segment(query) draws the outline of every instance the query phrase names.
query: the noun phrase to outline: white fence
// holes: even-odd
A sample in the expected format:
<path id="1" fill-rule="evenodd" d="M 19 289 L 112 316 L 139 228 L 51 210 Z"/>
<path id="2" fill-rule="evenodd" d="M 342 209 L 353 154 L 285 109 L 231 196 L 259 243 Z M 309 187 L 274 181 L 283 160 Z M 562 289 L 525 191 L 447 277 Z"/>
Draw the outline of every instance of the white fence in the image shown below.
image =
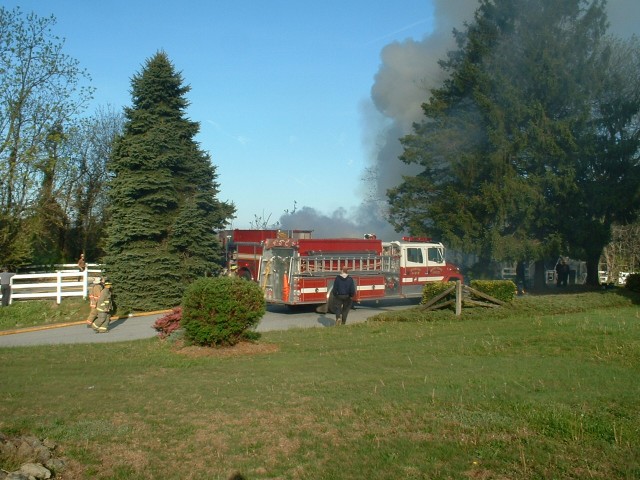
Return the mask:
<path id="1" fill-rule="evenodd" d="M 21 299 L 32 299 L 55 298 L 57 303 L 61 303 L 62 298 L 78 296 L 84 298 L 88 297 L 89 286 L 95 277 L 101 276 L 101 269 L 96 265 L 89 265 L 85 271 L 79 272 L 75 264 L 57 265 L 64 268 L 53 273 L 40 273 L 16 274 L 11 279 L 11 295 L 10 302 Z"/>

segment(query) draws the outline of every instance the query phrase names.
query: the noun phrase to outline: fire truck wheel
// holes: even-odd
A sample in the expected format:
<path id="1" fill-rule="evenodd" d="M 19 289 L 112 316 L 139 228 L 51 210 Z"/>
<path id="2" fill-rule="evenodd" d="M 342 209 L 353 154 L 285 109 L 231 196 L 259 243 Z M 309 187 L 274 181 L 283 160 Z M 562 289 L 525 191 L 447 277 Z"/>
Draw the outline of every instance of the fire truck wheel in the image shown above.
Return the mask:
<path id="1" fill-rule="evenodd" d="M 239 278 L 241 278 L 247 280 L 252 280 L 252 276 L 250 272 L 248 270 L 244 269 L 242 271 L 241 269 L 238 273 Z"/>

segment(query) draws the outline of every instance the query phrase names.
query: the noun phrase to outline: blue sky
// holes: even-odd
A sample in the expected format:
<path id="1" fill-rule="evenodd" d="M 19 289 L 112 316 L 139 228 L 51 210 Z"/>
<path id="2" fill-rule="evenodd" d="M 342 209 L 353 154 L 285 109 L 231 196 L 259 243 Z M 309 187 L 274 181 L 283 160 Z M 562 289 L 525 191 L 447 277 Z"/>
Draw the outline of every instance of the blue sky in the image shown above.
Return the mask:
<path id="1" fill-rule="evenodd" d="M 436 62 L 453 46 L 451 31 L 473 16 L 477 0 L 335 0 L 313 1 L 273 0 L 0 0 L 7 9 L 19 5 L 25 13 L 56 16 L 55 34 L 65 39 L 65 51 L 90 73 L 97 94 L 88 115 L 98 107 L 120 108 L 131 105 L 130 80 L 157 51 L 164 50 L 190 87 L 188 117 L 202 126 L 197 140 L 210 155 L 217 170 L 221 191 L 219 199 L 235 203 L 238 215 L 230 227 L 248 229 L 257 217 L 288 228 L 314 229 L 314 236 L 359 236 L 363 233 L 375 233 L 387 241 L 399 236 L 384 219 L 385 191 L 399 182 L 402 174 L 416 174 L 397 159 L 402 149 L 397 139 L 411 131 L 411 124 L 423 118 L 420 106 L 428 97 L 428 88 L 440 84 L 442 77 Z M 625 36 L 638 32 L 639 0 L 609 0 L 609 16 L 614 33 Z M 295 207 L 296 215 L 281 216 Z"/>
<path id="2" fill-rule="evenodd" d="M 191 87 L 189 118 L 200 123 L 201 131 L 197 139 L 210 154 L 218 172 L 222 199 L 234 202 L 237 208 L 236 228 L 247 228 L 257 215 L 276 221 L 284 211 L 305 206 L 329 214 L 339 208 L 350 210 L 361 202 L 364 190 L 361 179 L 370 156 L 365 124 L 374 78 L 380 65 L 382 48 L 391 42 L 422 38 L 432 30 L 433 10 L 431 0 L 373 1 L 369 0 L 308 2 L 287 0 L 207 0 L 174 2 L 158 0 L 31 0 L 1 1 L 7 9 L 19 5 L 25 14 L 32 11 L 41 16 L 55 15 L 57 22 L 54 33 L 65 40 L 65 53 L 78 60 L 91 76 L 96 92 L 90 115 L 97 106 L 121 107 L 131 105 L 130 77 L 140 71 L 146 59 L 163 49 Z"/>

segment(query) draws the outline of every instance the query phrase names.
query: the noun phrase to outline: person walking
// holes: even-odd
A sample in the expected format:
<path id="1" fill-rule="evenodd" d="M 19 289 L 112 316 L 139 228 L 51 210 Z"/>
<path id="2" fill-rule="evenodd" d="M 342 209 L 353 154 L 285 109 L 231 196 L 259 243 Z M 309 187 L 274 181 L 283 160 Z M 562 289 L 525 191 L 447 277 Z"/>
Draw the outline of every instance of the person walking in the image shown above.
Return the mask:
<path id="1" fill-rule="evenodd" d="M 555 267 L 556 277 L 556 286 L 559 287 L 561 286 L 562 274 L 562 267 L 561 262 L 564 260 L 559 259 L 558 260 Z"/>
<path id="2" fill-rule="evenodd" d="M 570 268 L 565 258 L 561 258 L 559 262 L 556 264 L 557 286 L 559 287 L 567 287 Z"/>
<path id="3" fill-rule="evenodd" d="M 88 327 L 90 327 L 97 318 L 98 316 L 97 303 L 101 293 L 104 288 L 100 277 L 95 277 L 89 292 L 90 310 L 89 316 L 86 321 Z"/>
<path id="4" fill-rule="evenodd" d="M 343 267 L 341 272 L 334 281 L 332 292 L 335 300 L 334 305 L 334 309 L 336 316 L 336 326 L 346 324 L 347 317 L 350 310 L 352 308 L 353 300 L 356 294 L 356 287 L 355 282 L 351 276 L 349 276 L 347 267 Z"/>
<path id="5" fill-rule="evenodd" d="M 98 333 L 106 333 L 108 330 L 111 310 L 113 305 L 112 300 L 111 281 L 105 279 L 103 288 L 97 301 L 96 309 L 97 311 L 97 318 L 91 325 L 94 330 Z"/>
<path id="6" fill-rule="evenodd" d="M 11 293 L 11 279 L 15 274 L 8 271 L 8 267 L 4 267 L 0 275 L 0 291 L 2 295 L 2 307 L 10 305 Z"/>
<path id="7" fill-rule="evenodd" d="M 570 271 L 570 266 L 565 258 L 562 263 L 562 283 L 564 287 L 568 286 L 568 283 Z"/>

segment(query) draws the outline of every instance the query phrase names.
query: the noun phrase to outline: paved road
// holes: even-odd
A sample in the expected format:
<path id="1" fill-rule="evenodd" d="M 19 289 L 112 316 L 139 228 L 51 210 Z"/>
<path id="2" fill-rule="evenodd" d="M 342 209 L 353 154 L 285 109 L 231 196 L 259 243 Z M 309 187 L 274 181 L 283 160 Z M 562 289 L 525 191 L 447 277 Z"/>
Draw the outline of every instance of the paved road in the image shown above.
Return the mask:
<path id="1" fill-rule="evenodd" d="M 63 326 L 52 326 L 19 333 L 7 332 L 0 332 L 0 347 L 44 345 L 83 343 L 103 343 L 150 338 L 156 336 L 157 332 L 153 327 L 155 320 L 164 314 L 156 313 L 147 315 L 140 315 L 116 320 L 111 323 L 109 332 L 105 334 L 97 334 L 85 324 L 80 322 Z M 263 332 L 296 328 L 318 328 L 333 327 L 335 318 L 333 314 L 319 314 L 314 311 L 292 310 L 284 306 L 269 306 L 267 312 L 255 329 L 259 332 Z M 364 322 L 368 318 L 381 312 L 411 307 L 416 304 L 418 300 L 408 300 L 388 300 L 374 303 L 370 302 L 360 304 L 349 314 L 348 323 L 355 323 Z"/>

